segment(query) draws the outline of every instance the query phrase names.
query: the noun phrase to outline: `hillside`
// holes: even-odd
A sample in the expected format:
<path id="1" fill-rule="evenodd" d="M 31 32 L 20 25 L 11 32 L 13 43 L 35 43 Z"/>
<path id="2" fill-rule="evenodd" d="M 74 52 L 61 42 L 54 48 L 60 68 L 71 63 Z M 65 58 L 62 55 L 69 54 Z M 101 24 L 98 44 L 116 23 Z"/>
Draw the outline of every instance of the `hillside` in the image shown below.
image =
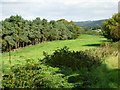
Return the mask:
<path id="1" fill-rule="evenodd" d="M 87 27 L 94 26 L 98 25 L 101 26 L 103 21 L 107 19 L 103 19 L 103 20 L 90 21 L 86 21 L 74 22 L 74 23 L 78 25 L 86 28 Z"/>

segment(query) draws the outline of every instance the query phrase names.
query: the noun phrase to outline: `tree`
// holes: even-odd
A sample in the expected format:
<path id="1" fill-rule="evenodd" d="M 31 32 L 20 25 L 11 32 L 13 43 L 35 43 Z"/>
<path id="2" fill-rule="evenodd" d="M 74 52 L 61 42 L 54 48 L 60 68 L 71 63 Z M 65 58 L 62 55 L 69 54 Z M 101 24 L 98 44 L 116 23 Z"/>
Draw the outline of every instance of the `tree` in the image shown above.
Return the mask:
<path id="1" fill-rule="evenodd" d="M 109 39 L 111 39 L 115 42 L 120 40 L 120 28 L 119 30 L 120 26 L 119 28 L 120 21 L 119 23 L 120 19 L 120 13 L 116 13 L 118 14 L 115 14 L 112 16 L 113 17 L 108 20 L 104 21 L 102 28 L 102 32 L 105 37 Z"/>

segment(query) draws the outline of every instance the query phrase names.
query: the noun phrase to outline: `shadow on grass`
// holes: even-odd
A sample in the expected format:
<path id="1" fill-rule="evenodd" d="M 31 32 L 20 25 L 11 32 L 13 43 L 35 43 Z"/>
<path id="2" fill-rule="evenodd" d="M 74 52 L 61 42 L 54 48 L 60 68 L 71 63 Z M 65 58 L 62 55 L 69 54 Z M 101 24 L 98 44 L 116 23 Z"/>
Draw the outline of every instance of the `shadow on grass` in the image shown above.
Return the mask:
<path id="1" fill-rule="evenodd" d="M 99 44 L 87 44 L 82 46 L 90 46 L 99 47 L 101 45 Z"/>
<path id="2" fill-rule="evenodd" d="M 102 40 L 98 41 L 102 43 L 99 44 L 86 44 L 82 46 L 91 46 L 98 47 L 103 43 L 108 42 L 113 42 L 110 40 Z"/>
<path id="3" fill-rule="evenodd" d="M 100 42 L 113 42 L 110 40 L 100 40 Z"/>

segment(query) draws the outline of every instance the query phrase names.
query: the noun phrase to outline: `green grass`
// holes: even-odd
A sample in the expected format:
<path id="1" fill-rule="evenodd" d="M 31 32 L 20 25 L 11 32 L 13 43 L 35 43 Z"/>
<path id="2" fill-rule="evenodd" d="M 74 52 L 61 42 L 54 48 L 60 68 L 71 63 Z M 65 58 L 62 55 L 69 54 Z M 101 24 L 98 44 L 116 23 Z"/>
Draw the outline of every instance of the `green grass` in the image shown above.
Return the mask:
<path id="1" fill-rule="evenodd" d="M 69 47 L 71 49 L 69 50 L 74 50 L 76 51 L 88 49 L 93 48 L 97 48 L 95 47 L 99 46 L 100 43 L 102 43 L 102 41 L 106 40 L 106 39 L 100 36 L 86 35 L 81 35 L 78 39 L 72 40 L 63 40 L 59 41 L 45 42 L 35 45 L 31 46 L 28 46 L 24 48 L 21 48 L 11 52 L 11 58 L 12 64 L 15 64 L 22 61 L 24 64 L 24 60 L 27 59 L 32 59 L 36 60 L 44 58 L 43 57 L 43 51 L 47 52 L 48 54 L 52 54 L 53 51 L 59 48 L 61 48 L 65 46 Z M 8 64 L 9 62 L 8 63 L 9 59 L 9 53 L 3 53 L 2 56 L 2 60 L 4 64 Z"/>

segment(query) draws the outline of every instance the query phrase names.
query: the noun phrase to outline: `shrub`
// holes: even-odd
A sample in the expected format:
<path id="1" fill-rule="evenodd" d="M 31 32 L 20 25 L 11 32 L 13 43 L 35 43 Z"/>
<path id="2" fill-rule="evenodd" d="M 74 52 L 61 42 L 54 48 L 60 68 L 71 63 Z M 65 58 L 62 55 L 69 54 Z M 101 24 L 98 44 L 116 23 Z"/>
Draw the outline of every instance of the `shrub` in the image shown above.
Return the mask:
<path id="1" fill-rule="evenodd" d="M 58 68 L 54 68 L 49 66 L 46 66 L 40 63 L 36 63 L 38 64 L 32 62 L 28 62 L 30 63 L 26 63 L 25 65 L 17 65 L 13 66 L 10 74 L 9 75 L 5 75 L 3 76 L 2 87 L 5 88 L 35 88 L 33 89 L 38 88 L 61 88 L 61 87 L 65 88 L 69 88 L 71 87 L 70 84 L 68 84 L 66 79 L 64 79 L 64 75 L 60 73 L 59 74 L 59 70 Z"/>
<path id="2" fill-rule="evenodd" d="M 95 56 L 94 56 L 91 54 L 87 52 L 83 51 L 75 51 L 77 52 L 73 51 L 69 51 L 67 47 L 64 47 L 64 48 L 56 50 L 53 54 L 54 55 L 47 55 L 44 59 L 45 63 L 46 63 L 53 66 L 57 67 L 61 67 L 62 66 L 74 69 L 84 68 L 88 68 L 89 69 L 95 66 L 97 66 L 101 63 L 101 59 L 99 57 Z"/>

